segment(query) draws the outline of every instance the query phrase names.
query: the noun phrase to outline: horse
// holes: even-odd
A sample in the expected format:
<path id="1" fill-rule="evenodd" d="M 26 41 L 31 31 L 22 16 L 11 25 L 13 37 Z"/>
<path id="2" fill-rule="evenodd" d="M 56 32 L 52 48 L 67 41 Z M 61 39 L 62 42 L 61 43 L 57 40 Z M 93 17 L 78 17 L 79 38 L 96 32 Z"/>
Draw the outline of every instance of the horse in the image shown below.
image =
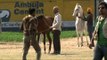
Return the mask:
<path id="1" fill-rule="evenodd" d="M 50 25 L 51 27 L 54 19 L 50 16 L 49 16 L 39 15 L 41 16 L 37 16 L 35 20 L 37 20 L 37 32 L 38 30 L 37 34 L 38 38 L 37 37 L 38 44 L 40 39 L 40 34 L 43 34 L 44 39 L 43 37 L 44 50 L 44 53 L 46 53 L 46 36 L 48 38 L 49 42 L 49 49 L 48 53 L 50 53 L 52 44 L 52 40 L 50 34 L 50 33 L 52 30 L 51 28 L 50 30 Z"/>
<path id="2" fill-rule="evenodd" d="M 81 40 L 81 48 L 83 45 L 83 34 L 87 35 L 85 34 L 87 33 L 85 33 L 87 29 L 86 22 L 82 19 L 84 19 L 84 13 L 82 7 L 82 6 L 77 3 L 74 9 L 73 15 L 72 16 L 76 17 L 75 27 L 76 29 L 77 39 L 77 43 L 78 47 L 80 46 L 79 39 L 80 36 Z M 87 45 L 89 45 L 87 37 L 86 38 Z"/>

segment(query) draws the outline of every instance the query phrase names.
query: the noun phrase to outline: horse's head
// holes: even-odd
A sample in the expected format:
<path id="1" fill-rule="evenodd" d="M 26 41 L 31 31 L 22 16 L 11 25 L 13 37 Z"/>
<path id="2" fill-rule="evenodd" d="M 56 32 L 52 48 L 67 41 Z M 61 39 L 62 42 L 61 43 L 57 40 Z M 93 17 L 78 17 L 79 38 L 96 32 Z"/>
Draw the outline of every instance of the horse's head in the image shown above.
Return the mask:
<path id="1" fill-rule="evenodd" d="M 77 3 L 74 9 L 73 15 L 71 16 L 79 16 L 77 15 L 82 16 L 83 16 L 83 11 L 82 6 Z"/>
<path id="2" fill-rule="evenodd" d="M 41 15 L 37 16 L 37 18 L 38 20 L 45 19 L 45 16 L 44 15 Z"/>

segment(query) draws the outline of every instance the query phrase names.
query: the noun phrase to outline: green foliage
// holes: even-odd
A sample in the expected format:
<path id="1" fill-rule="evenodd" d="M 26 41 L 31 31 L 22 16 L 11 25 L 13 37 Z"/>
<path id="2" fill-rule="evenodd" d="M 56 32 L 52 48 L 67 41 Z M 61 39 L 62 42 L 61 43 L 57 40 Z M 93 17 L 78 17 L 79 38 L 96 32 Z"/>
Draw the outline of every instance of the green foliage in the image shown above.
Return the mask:
<path id="1" fill-rule="evenodd" d="M 0 34 L 0 42 L 22 42 L 23 40 L 23 38 L 22 40 L 23 36 L 22 32 L 3 32 L 1 33 Z M 68 30 L 66 31 L 62 31 L 61 34 L 61 38 L 69 38 L 76 37 L 76 33 L 77 32 Z M 51 35 L 52 37 L 52 34 Z"/>

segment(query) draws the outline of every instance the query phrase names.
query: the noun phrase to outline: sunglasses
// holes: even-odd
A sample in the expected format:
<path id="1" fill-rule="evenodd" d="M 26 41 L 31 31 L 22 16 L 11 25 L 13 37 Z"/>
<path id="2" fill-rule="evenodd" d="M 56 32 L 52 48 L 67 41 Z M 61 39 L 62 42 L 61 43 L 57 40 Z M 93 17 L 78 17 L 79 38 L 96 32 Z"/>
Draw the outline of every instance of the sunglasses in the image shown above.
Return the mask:
<path id="1" fill-rule="evenodd" d="M 106 7 L 100 7 L 97 9 L 104 9 Z"/>

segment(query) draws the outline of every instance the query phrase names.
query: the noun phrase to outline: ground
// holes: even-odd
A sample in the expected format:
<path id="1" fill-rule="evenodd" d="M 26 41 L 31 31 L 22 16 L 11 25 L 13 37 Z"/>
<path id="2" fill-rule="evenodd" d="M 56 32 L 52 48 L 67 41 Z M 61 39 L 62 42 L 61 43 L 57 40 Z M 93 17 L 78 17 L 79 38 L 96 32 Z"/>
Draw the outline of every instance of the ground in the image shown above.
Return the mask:
<path id="1" fill-rule="evenodd" d="M 76 41 L 77 38 L 68 38 L 64 39 L 61 39 L 61 54 L 59 55 L 55 55 L 47 54 L 49 53 L 44 54 L 43 47 L 43 43 L 40 43 L 40 45 L 42 49 L 42 53 L 41 60 L 92 60 L 93 56 L 93 49 L 89 49 L 86 44 L 86 41 L 84 41 L 84 46 L 82 47 L 77 47 L 77 41 L 76 43 L 77 39 Z M 23 43 L 19 43 L 7 42 L 6 43 L 4 42 L 5 43 L 0 43 L 0 60 L 22 60 L 23 47 Z M 35 56 L 35 52 L 31 46 L 29 52 L 29 53 L 27 57 L 28 60 L 35 60 L 36 54 Z M 47 44 L 47 51 L 48 49 L 48 42 Z M 53 48 L 51 52 L 52 53 L 53 52 Z"/>

